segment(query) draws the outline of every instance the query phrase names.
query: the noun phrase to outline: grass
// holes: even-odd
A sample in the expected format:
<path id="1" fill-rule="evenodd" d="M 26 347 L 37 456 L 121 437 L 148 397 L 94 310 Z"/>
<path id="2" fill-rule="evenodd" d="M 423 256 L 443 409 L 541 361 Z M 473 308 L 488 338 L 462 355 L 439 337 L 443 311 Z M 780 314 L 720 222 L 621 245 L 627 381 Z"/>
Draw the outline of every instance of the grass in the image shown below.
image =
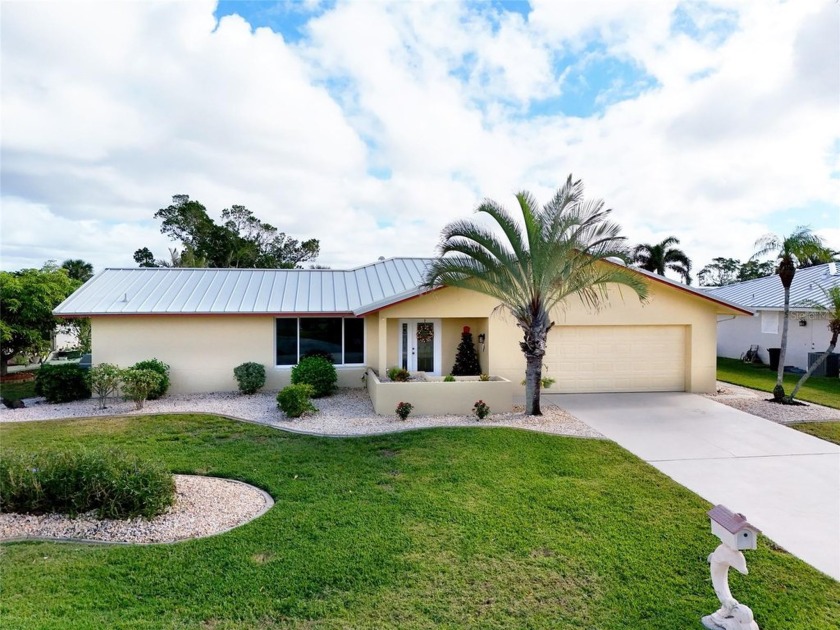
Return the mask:
<path id="1" fill-rule="evenodd" d="M 113 446 L 160 461 L 173 471 L 236 478 L 267 490 L 277 502 L 262 518 L 220 536 L 171 545 L 103 546 L 33 542 L 2 545 L 3 578 L 0 617 L 7 628 L 436 628 L 691 628 L 719 605 L 711 587 L 706 558 L 716 545 L 705 514 L 710 505 L 611 442 L 568 438 L 508 429 L 439 429 L 354 439 L 328 439 L 282 433 L 268 428 L 197 414 L 7 424 L 0 426 L 2 449 L 76 444 Z M 762 538 L 757 550 L 747 552 L 750 574 L 731 576 L 733 593 L 752 607 L 762 628 L 833 629 L 840 614 L 840 585 Z"/>
<path id="2" fill-rule="evenodd" d="M 830 442 L 840 445 L 840 422 L 821 422 L 799 423 L 790 426 L 796 429 Z"/>
<path id="3" fill-rule="evenodd" d="M 12 400 L 18 400 L 24 398 L 28 398 L 36 396 L 34 388 L 35 386 L 34 380 L 29 381 L 11 381 L 0 383 L 0 397 Z"/>
<path id="4" fill-rule="evenodd" d="M 771 370 L 766 366 L 747 364 L 740 360 L 718 357 L 717 362 L 717 378 L 722 381 L 766 392 L 771 395 L 776 379 L 776 372 Z M 811 376 L 797 395 L 797 399 L 835 408 L 840 408 L 840 379 L 816 376 Z M 785 393 L 790 394 L 801 375 L 785 374 L 784 379 Z"/>

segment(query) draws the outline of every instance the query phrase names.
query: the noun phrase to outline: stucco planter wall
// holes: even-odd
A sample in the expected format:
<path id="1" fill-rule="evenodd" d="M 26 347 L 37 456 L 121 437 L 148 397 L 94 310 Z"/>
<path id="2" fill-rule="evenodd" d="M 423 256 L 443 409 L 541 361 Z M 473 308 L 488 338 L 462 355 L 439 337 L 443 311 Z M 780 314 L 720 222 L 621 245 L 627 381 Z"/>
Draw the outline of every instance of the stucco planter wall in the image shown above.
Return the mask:
<path id="1" fill-rule="evenodd" d="M 368 390 L 376 413 L 380 415 L 393 415 L 398 402 L 410 402 L 414 407 L 412 413 L 416 415 L 423 414 L 471 414 L 475 401 L 482 400 L 489 406 L 492 412 L 512 412 L 512 384 L 509 380 L 495 376 L 488 381 L 481 381 L 476 377 L 460 377 L 454 382 L 444 382 L 442 377 L 426 376 L 424 380 L 405 382 L 382 382 L 373 370 L 369 369 L 366 376 Z"/>

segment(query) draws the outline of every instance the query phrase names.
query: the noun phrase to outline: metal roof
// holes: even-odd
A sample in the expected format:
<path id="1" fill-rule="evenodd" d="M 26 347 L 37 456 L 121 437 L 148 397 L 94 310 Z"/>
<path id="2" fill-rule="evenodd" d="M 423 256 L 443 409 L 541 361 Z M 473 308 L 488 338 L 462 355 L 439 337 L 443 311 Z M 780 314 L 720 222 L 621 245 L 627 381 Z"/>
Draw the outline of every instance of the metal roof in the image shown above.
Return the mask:
<path id="1" fill-rule="evenodd" d="M 407 258 L 392 258 L 350 270 L 312 269 L 262 269 L 150 268 L 106 269 L 93 277 L 57 307 L 53 314 L 64 317 L 81 317 L 94 315 L 239 314 L 345 314 L 362 315 L 426 293 L 429 289 L 424 286 L 426 271 L 433 259 Z M 641 275 L 725 307 L 748 314 L 753 313 L 738 304 L 646 271 L 633 268 Z"/>
<path id="2" fill-rule="evenodd" d="M 57 316 L 185 314 L 353 313 L 360 314 L 426 292 L 422 286 L 429 259 L 393 258 L 350 270 L 296 269 L 224 269 L 154 268 L 105 269 L 87 282 L 56 308 L 54 312 Z"/>
<path id="3" fill-rule="evenodd" d="M 784 290 L 778 275 L 774 275 L 718 287 L 705 289 L 706 293 L 715 298 L 724 299 L 756 310 L 782 310 L 784 306 Z M 828 307 L 829 303 L 823 291 L 833 287 L 840 287 L 840 265 L 834 262 L 796 270 L 790 292 L 790 309 L 795 310 L 813 310 L 813 302 Z"/>

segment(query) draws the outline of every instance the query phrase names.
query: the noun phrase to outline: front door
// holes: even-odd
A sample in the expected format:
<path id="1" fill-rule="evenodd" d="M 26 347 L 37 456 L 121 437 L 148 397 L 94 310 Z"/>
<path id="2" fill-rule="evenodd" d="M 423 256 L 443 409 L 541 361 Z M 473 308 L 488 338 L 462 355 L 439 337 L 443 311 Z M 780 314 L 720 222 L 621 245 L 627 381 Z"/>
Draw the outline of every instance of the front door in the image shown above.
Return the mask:
<path id="1" fill-rule="evenodd" d="M 400 320 L 400 364 L 402 368 L 411 371 L 420 371 L 435 375 L 440 375 L 440 349 L 441 345 L 440 336 L 440 320 Z"/>

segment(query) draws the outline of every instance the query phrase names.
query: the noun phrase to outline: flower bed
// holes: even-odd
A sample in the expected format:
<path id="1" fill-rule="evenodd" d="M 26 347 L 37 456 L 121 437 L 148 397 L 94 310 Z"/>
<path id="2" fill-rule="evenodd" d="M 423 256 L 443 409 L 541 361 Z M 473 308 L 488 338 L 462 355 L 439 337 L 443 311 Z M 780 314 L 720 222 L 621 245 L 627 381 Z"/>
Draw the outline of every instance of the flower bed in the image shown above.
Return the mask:
<path id="1" fill-rule="evenodd" d="M 512 383 L 506 379 L 492 376 L 486 381 L 481 381 L 479 377 L 458 377 L 452 382 L 444 382 L 444 378 L 423 373 L 413 373 L 411 381 L 405 382 L 382 381 L 373 369 L 368 369 L 366 378 L 367 386 L 375 412 L 380 415 L 392 415 L 397 404 L 404 401 L 413 404 L 413 414 L 448 414 L 471 415 L 475 402 L 482 399 L 494 413 L 510 412 L 513 408 L 512 399 Z"/>

